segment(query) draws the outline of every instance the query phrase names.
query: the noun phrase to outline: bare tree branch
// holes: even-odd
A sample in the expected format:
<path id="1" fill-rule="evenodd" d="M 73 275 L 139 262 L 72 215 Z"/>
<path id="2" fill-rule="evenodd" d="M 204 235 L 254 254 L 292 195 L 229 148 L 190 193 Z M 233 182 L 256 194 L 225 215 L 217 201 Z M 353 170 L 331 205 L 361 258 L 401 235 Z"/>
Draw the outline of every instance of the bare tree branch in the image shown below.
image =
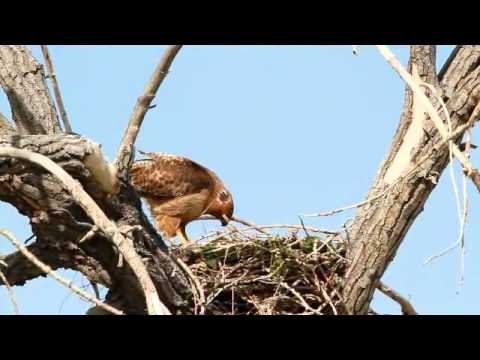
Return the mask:
<path id="1" fill-rule="evenodd" d="M 52 268 L 38 259 L 21 243 L 8 231 L 4 229 L 0 228 L 0 233 L 8 239 L 23 255 L 43 272 L 53 278 L 58 282 L 64 286 L 68 288 L 86 300 L 91 302 L 104 309 L 112 313 L 112 314 L 121 315 L 124 313 L 109 305 L 102 302 L 95 297 L 90 295 L 74 285 L 70 282 L 66 280 L 55 272 L 54 272 Z"/>
<path id="2" fill-rule="evenodd" d="M 15 295 L 12 289 L 10 284 L 1 270 L 1 265 L 3 264 L 0 264 L 0 278 L 4 284 L 7 290 L 8 295 L 13 307 L 14 311 L 15 314 L 18 315 L 20 314 L 17 302 L 16 301 Z"/>
<path id="3" fill-rule="evenodd" d="M 1 257 L 5 267 L 3 270 L 6 280 L 10 283 L 11 286 L 21 286 L 27 281 L 38 277 L 47 275 L 43 271 L 34 265 L 24 257 L 22 253 L 18 251 L 15 252 Z M 46 251 L 37 243 L 27 246 L 27 250 L 44 263 L 48 264 L 54 271 L 63 265 L 58 256 L 50 251 Z M 3 278 L 0 284 L 6 284 Z"/>
<path id="4" fill-rule="evenodd" d="M 238 216 L 234 216 L 230 219 L 233 221 L 249 227 L 253 228 L 262 233 L 267 234 L 269 233 L 265 231 L 260 228 L 255 224 L 239 217 Z M 213 216 L 209 215 L 203 215 L 197 219 L 195 220 L 219 220 Z"/>
<path id="5" fill-rule="evenodd" d="M 118 259 L 118 250 L 103 231 L 96 232 L 91 240 L 78 243 L 95 225 L 88 216 L 54 175 L 27 161 L 3 158 L 0 161 L 0 200 L 8 203 L 15 207 L 20 214 L 28 217 L 36 241 L 28 246 L 34 254 L 53 268 L 64 268 L 79 271 L 90 281 L 100 284 L 109 289 L 107 296 L 109 303 L 129 314 L 146 314 L 144 293 L 135 275 L 129 266 L 117 267 Z M 99 189 L 98 182 L 84 164 L 85 160 L 90 154 L 90 140 L 78 135 L 30 135 L 0 136 L 0 146 L 7 146 L 28 150 L 45 155 L 64 169 L 76 179 L 120 230 L 139 224 L 142 229 L 131 233 L 136 251 L 142 258 L 155 285 L 163 303 L 173 312 L 189 313 L 190 309 L 186 300 L 191 297 L 192 292 L 186 275 L 170 255 L 162 239 L 143 212 L 140 200 L 131 186 L 126 182 L 120 182 L 120 192 L 110 196 Z M 34 266 L 30 266 L 21 254 L 9 254 L 5 260 L 10 266 L 4 272 L 11 284 L 22 285 L 27 281 L 43 274 Z"/>
<path id="6" fill-rule="evenodd" d="M 47 66 L 48 76 L 51 80 L 54 91 L 55 99 L 60 111 L 60 113 L 64 127 L 67 133 L 72 133 L 72 129 L 64 106 L 60 90 L 53 67 L 53 64 L 49 52 L 47 45 L 41 45 L 41 47 L 45 62 Z"/>
<path id="7" fill-rule="evenodd" d="M 87 155 L 83 161 L 88 170 L 90 171 L 101 188 L 105 192 L 109 194 L 114 194 L 118 192 L 119 188 L 119 180 L 117 176 L 117 171 L 116 167 L 112 164 L 107 162 L 102 153 L 100 144 L 92 142 L 88 142 L 88 149 L 89 155 Z"/>
<path id="8" fill-rule="evenodd" d="M 347 257 L 350 263 L 345 279 L 343 293 L 349 313 L 365 314 L 368 310 L 376 283 L 392 260 L 406 233 L 420 212 L 442 173 L 448 163 L 449 153 L 445 140 L 431 119 L 425 116 L 425 107 L 421 97 L 414 94 L 408 85 L 406 92 L 405 102 L 399 125 L 389 150 L 377 173 L 365 199 L 371 199 L 391 187 L 385 195 L 359 208 L 356 215 L 348 229 Z M 416 81 L 436 84 L 443 91 L 442 98 L 445 102 L 451 118 L 453 132 L 460 126 L 467 122 L 477 104 L 480 91 L 480 46 L 462 46 L 451 61 L 442 78 L 438 80 L 435 75 L 435 46 L 427 45 L 416 45 L 411 47 L 409 70 Z M 435 102 L 435 111 L 442 110 L 437 98 Z M 463 134 L 452 140 L 457 143 Z M 410 174 L 411 168 L 419 166 L 414 172 Z M 422 165 L 418 166 L 419 159 L 424 159 Z"/>
<path id="9" fill-rule="evenodd" d="M 68 173 L 47 157 L 26 150 L 6 147 L 0 147 L 0 157 L 14 157 L 33 162 L 41 166 L 56 176 L 62 183 L 77 202 L 91 218 L 94 222 L 96 226 L 106 234 L 108 238 L 112 240 L 126 260 L 137 277 L 144 292 L 147 304 L 149 314 L 170 314 L 169 310 L 162 304 L 158 296 L 157 291 L 141 259 L 137 254 L 132 245 L 120 232 L 114 223 L 109 220 L 100 208 L 83 189 L 80 184 L 71 177 Z"/>
<path id="10" fill-rule="evenodd" d="M 118 170 L 119 174 L 122 178 L 126 176 L 131 161 L 133 157 L 133 147 L 137 136 L 144 118 L 155 95 L 164 78 L 165 78 L 172 63 L 175 57 L 183 45 L 172 45 L 167 48 L 163 54 L 158 64 L 144 88 L 142 95 L 138 97 L 136 104 L 132 113 L 117 153 L 117 157 L 115 162 L 115 166 Z"/>
<path id="11" fill-rule="evenodd" d="M 396 302 L 401 306 L 402 313 L 405 315 L 418 315 L 418 314 L 413 307 L 409 301 L 402 296 L 397 292 L 384 284 L 385 283 L 379 282 L 377 286 L 378 289 L 384 294 Z"/>

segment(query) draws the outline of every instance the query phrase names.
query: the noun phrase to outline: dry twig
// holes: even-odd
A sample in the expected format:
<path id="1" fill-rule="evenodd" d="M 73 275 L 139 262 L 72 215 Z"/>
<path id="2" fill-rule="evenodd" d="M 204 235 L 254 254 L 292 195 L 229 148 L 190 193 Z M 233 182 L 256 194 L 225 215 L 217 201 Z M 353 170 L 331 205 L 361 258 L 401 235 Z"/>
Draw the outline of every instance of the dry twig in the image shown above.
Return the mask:
<path id="1" fill-rule="evenodd" d="M 20 242 L 8 231 L 4 229 L 0 228 L 0 233 L 4 236 L 30 261 L 42 271 L 46 274 L 50 276 L 58 282 L 72 291 L 77 294 L 84 299 L 95 304 L 105 310 L 113 314 L 122 316 L 123 312 L 111 306 L 100 301 L 94 297 L 77 287 L 70 281 L 68 281 L 56 273 L 51 267 L 40 260 L 32 253 L 28 250 L 26 246 Z"/>
<path id="2" fill-rule="evenodd" d="M 405 81 L 426 108 L 429 115 L 444 141 L 439 145 L 439 149 L 446 145 L 450 145 L 452 140 L 464 133 L 468 129 L 474 125 L 475 121 L 480 116 L 480 101 L 475 107 L 469 119 L 465 125 L 458 127 L 454 132 L 448 132 L 436 111 L 430 101 L 420 89 L 422 85 L 428 87 L 430 85 L 423 83 L 417 83 L 395 58 L 393 54 L 384 46 L 378 46 L 380 52 Z M 344 211 L 361 207 L 381 198 L 397 185 L 398 183 L 414 173 L 420 165 L 430 158 L 428 154 L 420 159 L 413 165 L 409 171 L 399 177 L 385 189 L 380 193 L 366 200 L 350 205 L 332 210 L 313 214 L 302 214 L 299 216 L 308 217 L 320 217 L 333 215 Z M 480 191 L 480 174 L 474 168 L 466 157 L 459 149 L 457 145 L 453 144 L 451 151 L 457 158 L 462 165 L 463 169 Z M 441 107 L 446 110 L 444 102 Z"/>
<path id="3" fill-rule="evenodd" d="M 115 163 L 115 167 L 118 169 L 123 168 L 120 175 L 125 175 L 123 171 L 128 171 L 128 165 L 133 157 L 133 147 L 141 126 L 143 120 L 158 89 L 166 75 L 175 57 L 183 45 L 172 45 L 167 48 L 163 54 L 161 59 L 144 88 L 142 95 L 138 97 L 136 104 L 130 118 L 120 145 L 117 152 L 117 157 Z"/>
<path id="4" fill-rule="evenodd" d="M 62 121 L 65 129 L 67 133 L 72 133 L 73 131 L 70 124 L 62 99 L 60 90 L 53 67 L 53 64 L 49 52 L 47 45 L 41 45 L 41 47 L 45 62 L 47 66 L 48 78 L 51 80 L 54 91 L 55 99 L 60 111 Z"/>
<path id="5" fill-rule="evenodd" d="M 205 314 L 225 314 L 234 312 L 236 314 L 333 314 L 344 313 L 343 300 L 341 299 L 340 280 L 343 276 L 346 264 L 342 239 L 335 240 L 329 239 L 329 246 L 323 246 L 327 241 L 311 235 L 303 238 L 297 236 L 297 232 L 285 236 L 256 234 L 248 236 L 235 232 L 225 234 L 220 238 L 215 238 L 202 244 L 194 243 L 187 247 L 174 247 L 170 250 L 174 256 L 181 259 L 188 266 L 198 285 L 191 285 L 197 287 L 202 286 L 205 298 Z M 322 246 L 314 246 L 315 242 L 319 242 Z M 195 309 L 197 305 L 193 303 L 191 308 Z M 198 289 L 193 289 L 194 293 L 198 293 Z"/>
<path id="6" fill-rule="evenodd" d="M 377 286 L 378 289 L 387 296 L 396 302 L 401 306 L 402 313 L 405 315 L 418 315 L 418 314 L 413 307 L 409 301 L 402 296 L 397 292 L 384 284 L 380 281 Z"/>
<path id="7" fill-rule="evenodd" d="M 5 286 L 10 300 L 12 304 L 13 308 L 15 314 L 18 315 L 20 314 L 18 306 L 15 295 L 12 289 L 10 284 L 2 271 L 0 269 L 0 278 Z M 0 228 L 0 234 L 1 232 L 2 228 L 1 230 Z"/>

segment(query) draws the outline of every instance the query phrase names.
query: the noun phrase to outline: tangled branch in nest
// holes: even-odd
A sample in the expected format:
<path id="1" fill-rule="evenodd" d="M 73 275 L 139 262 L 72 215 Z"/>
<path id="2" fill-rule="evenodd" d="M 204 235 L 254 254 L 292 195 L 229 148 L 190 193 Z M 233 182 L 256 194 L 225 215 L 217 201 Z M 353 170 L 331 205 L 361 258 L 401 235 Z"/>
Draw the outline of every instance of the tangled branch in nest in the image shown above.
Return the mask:
<path id="1" fill-rule="evenodd" d="M 228 233 L 201 244 L 193 244 L 186 248 L 172 247 L 172 252 L 187 268 L 193 289 L 192 312 L 198 314 L 271 315 L 278 314 L 334 314 L 345 313 L 341 297 L 340 280 L 345 271 L 346 264 L 344 243 L 339 235 L 329 235 L 323 238 L 319 236 L 309 236 L 299 237 L 297 231 L 284 236 L 259 234 L 250 235 L 243 232 Z"/>

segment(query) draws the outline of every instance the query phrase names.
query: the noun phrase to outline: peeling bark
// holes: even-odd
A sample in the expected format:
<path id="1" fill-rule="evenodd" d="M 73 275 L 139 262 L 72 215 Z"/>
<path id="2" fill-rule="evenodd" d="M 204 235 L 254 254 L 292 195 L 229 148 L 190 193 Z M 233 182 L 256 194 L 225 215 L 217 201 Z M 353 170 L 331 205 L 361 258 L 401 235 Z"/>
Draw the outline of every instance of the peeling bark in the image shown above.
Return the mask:
<path id="1" fill-rule="evenodd" d="M 9 100 L 15 127 L 2 117 L 0 121 L 0 145 L 29 150 L 47 156 L 80 182 L 85 190 L 95 201 L 110 220 L 114 221 L 119 229 L 127 229 L 135 225 L 140 227 L 129 235 L 133 241 L 137 253 L 141 256 L 156 287 L 162 302 L 173 312 L 186 311 L 186 302 L 191 295 L 187 278 L 174 259 L 168 254 L 168 250 L 163 241 L 143 213 L 140 200 L 131 185 L 124 181 L 119 183 L 115 172 L 103 162 L 99 163 L 101 156 L 98 146 L 82 136 L 62 134 L 58 122 L 56 110 L 46 84 L 42 65 L 37 62 L 25 46 L 0 46 L 0 83 Z M 146 310 L 144 295 L 136 278 L 128 266 L 118 266 L 119 258 L 118 251 L 102 233 L 98 232 L 85 242 L 79 242 L 92 228 L 92 221 L 71 197 L 55 177 L 32 163 L 10 158 L 0 158 L 0 200 L 11 204 L 23 215 L 28 217 L 36 241 L 28 248 L 53 269 L 64 268 L 80 271 L 93 283 L 100 283 L 109 289 L 106 301 L 130 314 L 143 314 Z M 43 274 L 18 253 L 13 253 L 3 260 L 10 266 L 2 270 L 11 284 L 20 285 Z"/>
<path id="2" fill-rule="evenodd" d="M 404 106 L 399 125 L 388 152 L 378 171 L 366 198 L 371 198 L 385 190 L 392 182 L 392 173 L 406 172 L 419 159 L 429 157 L 415 172 L 398 183 L 384 196 L 359 209 L 348 231 L 348 249 L 347 256 L 351 263 L 344 285 L 344 294 L 348 311 L 355 314 L 366 314 L 375 289 L 379 280 L 390 263 L 409 228 L 420 213 L 431 192 L 435 187 L 438 179 L 448 163 L 448 147 L 441 145 L 443 141 L 429 118 L 422 120 L 423 126 L 418 126 L 419 117 L 423 116 L 422 112 L 415 111 L 415 102 L 412 92 L 407 88 Z M 435 86 L 440 90 L 449 111 L 454 129 L 466 122 L 478 101 L 480 92 L 480 46 L 463 46 L 457 49 L 454 56 L 450 59 L 447 67 L 442 70 L 443 77 L 437 80 L 435 73 L 435 46 L 412 46 L 408 70 L 417 69 L 418 75 L 422 80 Z M 408 162 L 403 164 L 404 169 L 392 168 L 399 165 L 398 156 L 404 156 L 402 148 L 413 136 L 416 144 L 409 144 L 410 157 Z M 408 134 L 412 126 L 416 126 L 415 133 Z M 458 142 L 463 134 L 454 140 Z M 422 131 L 421 137 L 418 131 Z"/>
<path id="3" fill-rule="evenodd" d="M 100 232 L 82 244 L 78 242 L 92 227 L 92 222 L 52 175 L 32 164 L 17 160 L 2 158 L 0 162 L 0 200 L 10 203 L 17 208 L 20 213 L 28 217 L 36 238 L 35 247 L 42 252 L 44 261 L 54 268 L 62 267 L 81 271 L 90 281 L 101 284 L 110 289 L 109 298 L 111 302 L 128 313 L 144 313 L 145 307 L 143 295 L 138 285 L 136 278 L 126 266 L 118 267 L 118 252 Z M 161 300 L 174 311 L 182 309 L 189 294 L 188 282 L 181 270 L 167 253 L 164 243 L 142 212 L 140 201 L 130 184 L 121 184 L 117 196 L 109 196 L 100 189 L 96 180 L 82 162 L 89 156 L 90 143 L 88 139 L 75 135 L 16 135 L 0 137 L 0 146 L 7 145 L 40 153 L 47 156 L 61 166 L 80 182 L 109 218 L 121 228 L 139 224 L 142 229 L 133 233 L 135 248 L 147 264 L 147 268 L 160 294 Z M 25 270 L 25 264 L 18 264 L 14 261 L 16 265 L 6 271 L 7 280 L 13 284 L 18 284 L 42 274 L 30 270 L 20 276 L 17 266 Z"/>

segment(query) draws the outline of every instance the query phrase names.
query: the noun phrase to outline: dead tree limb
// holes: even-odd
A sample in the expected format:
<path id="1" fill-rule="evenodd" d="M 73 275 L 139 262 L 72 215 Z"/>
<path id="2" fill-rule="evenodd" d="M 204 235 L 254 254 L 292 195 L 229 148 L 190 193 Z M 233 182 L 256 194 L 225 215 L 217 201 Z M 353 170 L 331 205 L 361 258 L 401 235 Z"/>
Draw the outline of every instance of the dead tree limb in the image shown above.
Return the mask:
<path id="1" fill-rule="evenodd" d="M 16 299 L 15 295 L 13 291 L 10 283 L 9 283 L 1 269 L 2 267 L 0 263 L 0 279 L 4 284 L 7 290 L 8 295 L 10 300 L 15 314 L 18 315 L 20 314 L 19 308 Z"/>
<path id="2" fill-rule="evenodd" d="M 24 256 L 44 273 L 50 276 L 62 285 L 66 287 L 84 299 L 93 303 L 105 310 L 113 314 L 117 315 L 121 315 L 124 313 L 109 305 L 102 302 L 93 296 L 76 287 L 73 283 L 66 280 L 55 272 L 51 267 L 41 261 L 22 244 L 8 231 L 4 229 L 0 228 L 0 234 L 6 237 L 22 254 Z"/>
<path id="3" fill-rule="evenodd" d="M 48 76 L 50 78 L 53 88 L 55 97 L 60 113 L 62 121 L 64 125 L 64 129 L 65 129 L 67 133 L 72 133 L 72 130 L 64 104 L 62 98 L 59 86 L 56 77 L 54 70 L 53 65 L 47 45 L 42 45 L 41 47 L 45 62 L 47 66 Z"/>
<path id="4" fill-rule="evenodd" d="M 430 194 L 436 185 L 438 178 L 448 164 L 449 152 L 444 140 L 432 120 L 425 115 L 425 107 L 407 86 L 404 106 L 399 125 L 388 152 L 378 171 L 366 198 L 372 198 L 381 193 L 412 167 L 418 159 L 427 158 L 416 171 L 402 179 L 382 196 L 360 208 L 348 229 L 349 239 L 347 257 L 350 262 L 344 285 L 344 296 L 349 313 L 360 314 L 367 313 L 372 296 L 380 278 L 393 258 L 407 231 L 421 211 Z M 451 59 L 441 78 L 437 78 L 435 71 L 435 46 L 412 46 L 408 69 L 414 78 L 432 85 L 437 88 L 446 104 L 452 123 L 453 131 L 467 122 L 477 104 L 480 93 L 480 46 L 462 46 Z M 432 99 L 443 120 L 439 104 Z M 453 142 L 458 143 L 463 135 L 461 132 Z"/>
<path id="5" fill-rule="evenodd" d="M 189 312 L 188 300 L 191 296 L 191 289 L 186 275 L 171 256 L 161 238 L 143 212 L 140 199 L 128 182 L 115 182 L 116 175 L 101 157 L 96 155 L 92 143 L 84 137 L 62 133 L 58 124 L 54 106 L 46 85 L 42 68 L 25 46 L 0 46 L 0 84 L 7 94 L 11 106 L 16 129 L 4 121 L 0 121 L 0 145 L 27 150 L 46 156 L 60 166 L 77 181 L 111 221 L 121 230 L 138 229 L 129 233 L 136 251 L 143 260 L 162 302 L 173 312 Z M 136 277 L 129 266 L 118 267 L 119 250 L 112 245 L 107 235 L 98 230 L 88 241 L 79 242 L 95 226 L 90 218 L 53 175 L 36 165 L 20 159 L 0 158 L 0 200 L 12 205 L 23 215 L 29 218 L 35 240 L 28 248 L 53 269 L 64 268 L 80 271 L 90 282 L 102 284 L 109 289 L 105 301 L 128 314 L 146 314 L 145 297 Z M 44 274 L 24 259 L 23 255 L 15 253 L 7 256 L 6 261 L 10 266 L 3 271 L 10 284 L 22 285 L 27 281 Z"/>
<path id="6" fill-rule="evenodd" d="M 136 104 L 130 118 L 126 129 L 118 150 L 115 162 L 115 166 L 118 170 L 120 178 L 125 178 L 128 173 L 129 166 L 133 158 L 133 147 L 137 136 L 144 118 L 157 91 L 163 80 L 166 76 L 171 65 L 175 57 L 183 45 L 172 45 L 165 50 L 158 64 L 144 88 L 142 95 L 138 97 Z"/>
<path id="7" fill-rule="evenodd" d="M 0 158 L 0 200 L 12 204 L 22 214 L 29 218 L 36 241 L 28 246 L 36 255 L 54 269 L 67 268 L 79 271 L 91 282 L 101 284 L 110 289 L 107 297 L 112 305 L 130 314 L 144 314 L 145 304 L 143 293 L 138 286 L 138 282 L 128 266 L 117 268 L 118 254 L 103 232 L 99 231 L 88 241 L 78 243 L 94 226 L 88 215 L 73 199 L 54 176 L 35 165 L 21 160 Z M 144 260 L 161 299 L 173 311 L 187 311 L 185 299 L 189 298 L 191 291 L 188 284 L 188 278 L 169 255 L 166 247 L 162 240 L 142 211 L 141 203 L 134 190 L 128 183 L 122 183 L 118 192 L 114 195 L 109 196 L 104 192 L 91 172 L 85 165 L 85 159 L 91 155 L 92 148 L 88 139 L 77 135 L 50 135 L 4 136 L 0 135 L 0 148 L 4 146 L 29 150 L 47 156 L 76 179 L 118 228 L 125 229 L 135 225 L 140 225 L 142 229 L 131 234 L 136 251 Z M 21 260 L 22 256 L 11 254 L 4 259 L 10 266 L 3 271 L 11 284 L 20 285 L 31 279 L 45 274 Z"/>
<path id="8" fill-rule="evenodd" d="M 110 221 L 93 199 L 87 194 L 80 184 L 73 179 L 69 174 L 54 162 L 43 155 L 31 152 L 27 150 L 5 147 L 0 147 L 0 157 L 11 157 L 29 161 L 34 163 L 44 168 L 56 176 L 70 194 L 89 216 L 97 227 L 117 246 L 120 252 L 132 269 L 139 281 L 145 295 L 147 305 L 148 313 L 154 315 L 170 315 L 169 310 L 161 302 L 158 296 L 157 291 L 141 259 L 136 253 L 134 248 L 126 237 L 122 235 L 114 223 Z"/>
<path id="9" fill-rule="evenodd" d="M 381 282 L 379 282 L 377 288 L 384 294 L 396 302 L 401 306 L 401 310 L 404 315 L 418 315 L 418 314 L 413 307 L 410 302 L 397 292 L 384 284 Z"/>

